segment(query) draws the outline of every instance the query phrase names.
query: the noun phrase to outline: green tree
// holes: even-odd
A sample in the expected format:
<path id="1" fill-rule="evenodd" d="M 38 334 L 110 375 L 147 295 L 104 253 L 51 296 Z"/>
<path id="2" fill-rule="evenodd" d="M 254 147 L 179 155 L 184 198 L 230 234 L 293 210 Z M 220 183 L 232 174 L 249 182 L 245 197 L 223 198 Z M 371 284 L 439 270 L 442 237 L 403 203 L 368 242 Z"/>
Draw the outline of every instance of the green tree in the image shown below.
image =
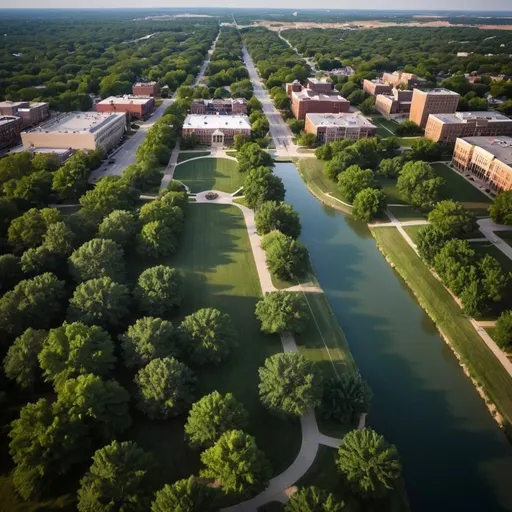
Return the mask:
<path id="1" fill-rule="evenodd" d="M 276 201 L 280 202 L 284 200 L 285 190 L 282 180 L 278 177 L 274 175 L 270 169 L 266 167 L 259 167 L 250 170 L 244 181 L 243 193 L 247 204 L 249 208 L 256 209 L 265 201 Z"/>
<path id="2" fill-rule="evenodd" d="M 186 438 L 190 446 L 194 448 L 211 446 L 219 439 L 222 434 L 230 430 L 243 429 L 247 424 L 248 414 L 241 403 L 237 401 L 231 393 L 228 393 L 223 396 L 218 391 L 214 391 L 193 404 L 190 410 L 185 429 Z"/>
<path id="3" fill-rule="evenodd" d="M 8 198 L 4 196 L 0 196 L 0 237 L 6 235 L 9 227 L 13 219 L 14 219 L 20 215 L 20 213 L 18 208 L 17 201 Z M 0 159 L 0 163 L 1 162 L 6 159 Z"/>
<path id="4" fill-rule="evenodd" d="M 57 263 L 54 255 L 43 245 L 37 247 L 28 249 L 21 255 L 21 267 L 23 272 L 27 275 L 34 276 L 41 273 L 54 271 Z"/>
<path id="5" fill-rule="evenodd" d="M 43 238 L 50 224 L 57 222 L 61 220 L 61 214 L 57 209 L 51 208 L 47 208 L 40 210 L 33 208 L 16 218 L 12 221 L 8 230 L 8 238 L 9 242 L 16 251 L 20 252 L 26 249 L 38 246 L 43 242 Z"/>
<path id="6" fill-rule="evenodd" d="M 460 295 L 460 299 L 464 313 L 468 316 L 473 317 L 484 313 L 488 310 L 488 305 L 482 285 L 480 280 L 474 279 L 467 283 Z"/>
<path id="7" fill-rule="evenodd" d="M 77 507 L 80 512 L 115 512 L 119 511 L 144 512 L 148 510 L 151 495 L 150 490 L 151 486 L 149 472 L 153 462 L 151 455 L 145 452 L 134 442 L 130 441 L 118 443 L 115 439 L 112 443 L 96 451 L 93 456 L 93 463 L 80 482 Z"/>
<path id="8" fill-rule="evenodd" d="M 367 188 L 372 188 L 374 185 L 374 175 L 373 171 L 369 169 L 364 170 L 354 164 L 338 175 L 338 186 L 345 200 L 351 203 L 353 202 L 358 193 Z"/>
<path id="9" fill-rule="evenodd" d="M 159 258 L 172 255 L 177 251 L 178 246 L 178 242 L 174 234 L 173 229 L 166 221 L 154 221 L 144 224 L 137 238 L 137 249 L 141 255 L 153 258 Z"/>
<path id="10" fill-rule="evenodd" d="M 231 430 L 223 434 L 216 443 L 201 454 L 201 460 L 205 467 L 200 474 L 207 478 L 211 478 L 219 482 L 224 493 L 233 492 L 242 496 L 248 496 L 265 488 L 271 475 L 270 465 L 262 451 L 258 449 L 254 438 L 240 430 Z"/>
<path id="11" fill-rule="evenodd" d="M 405 120 L 396 127 L 395 131 L 396 135 L 400 137 L 409 136 L 415 136 L 423 134 L 423 129 L 418 125 L 414 122 L 409 120 Z"/>
<path id="12" fill-rule="evenodd" d="M 364 222 L 369 222 L 381 213 L 386 208 L 386 196 L 382 191 L 374 188 L 365 188 L 358 193 L 354 199 L 352 213 L 355 218 Z"/>
<path id="13" fill-rule="evenodd" d="M 20 263 L 20 258 L 12 254 L 4 254 L 0 256 L 0 295 L 10 289 L 20 281 L 23 275 Z"/>
<path id="14" fill-rule="evenodd" d="M 332 494 L 315 486 L 301 488 L 293 494 L 292 494 L 289 501 L 284 508 L 285 512 L 340 512 L 344 510 L 345 506 L 343 501 L 337 501 Z"/>
<path id="15" fill-rule="evenodd" d="M 489 208 L 489 215 L 493 221 L 499 224 L 512 225 L 512 190 L 508 190 L 498 194 Z"/>
<path id="16" fill-rule="evenodd" d="M 430 162 L 438 160 L 441 158 L 441 146 L 437 143 L 428 139 L 424 138 L 419 138 L 412 143 L 411 148 L 406 154 L 407 158 L 412 161 L 421 161 Z"/>
<path id="17" fill-rule="evenodd" d="M 322 407 L 323 413 L 326 418 L 335 420 L 345 424 L 353 424 L 358 422 L 360 415 L 368 412 L 372 396 L 372 392 L 367 382 L 362 379 L 359 373 L 344 374 L 339 378 L 330 378 L 324 385 L 322 403 Z"/>
<path id="18" fill-rule="evenodd" d="M 334 154 L 331 160 L 326 164 L 324 168 L 324 172 L 330 180 L 337 182 L 339 174 L 345 171 L 351 166 L 357 164 L 357 157 L 353 153 L 346 151 L 341 151 L 341 152 Z"/>
<path id="19" fill-rule="evenodd" d="M 271 201 L 264 201 L 258 210 L 255 217 L 255 223 L 258 234 L 263 235 L 275 230 L 281 231 L 282 233 L 295 239 L 299 237 L 301 230 L 301 226 L 298 213 L 289 205 L 283 202 Z"/>
<path id="20" fill-rule="evenodd" d="M 477 229 L 476 217 L 473 212 L 464 207 L 461 203 L 450 200 L 447 200 L 438 202 L 428 216 L 428 220 L 430 224 L 448 238 L 457 237 L 462 237 L 473 232 Z"/>
<path id="21" fill-rule="evenodd" d="M 82 322 L 89 325 L 96 324 L 106 328 L 119 326 L 127 315 L 130 302 L 130 295 L 127 286 L 113 282 L 108 276 L 96 279 L 92 279 L 79 284 L 75 290 L 71 299 L 68 311 L 68 318 L 72 321 Z"/>
<path id="22" fill-rule="evenodd" d="M 18 337 L 10 347 L 4 360 L 4 372 L 7 377 L 17 383 L 17 385 L 24 389 L 32 389 L 38 380 L 40 374 L 38 360 L 38 356 L 48 335 L 47 331 L 29 328 Z"/>
<path id="23" fill-rule="evenodd" d="M 126 247 L 130 245 L 138 229 L 138 223 L 136 217 L 132 212 L 125 210 L 114 210 L 102 220 L 98 228 L 98 234 L 100 238 L 112 240 L 122 247 Z"/>
<path id="24" fill-rule="evenodd" d="M 419 254 L 429 266 L 432 266 L 435 257 L 444 245 L 447 239 L 445 235 L 438 229 L 431 225 L 427 225 L 421 227 L 418 231 L 416 243 Z"/>
<path id="25" fill-rule="evenodd" d="M 105 376 L 112 370 L 116 360 L 114 353 L 114 345 L 108 333 L 96 325 L 90 326 L 78 323 L 65 323 L 61 327 L 50 330 L 46 341 L 39 354 L 40 366 L 46 381 L 52 382 L 57 390 L 69 378 L 92 373 L 101 376 Z"/>
<path id="26" fill-rule="evenodd" d="M 53 273 L 44 273 L 33 278 L 21 281 L 11 290 L 5 293 L 0 299 L 0 327 L 12 336 L 18 336 L 29 327 L 37 329 L 47 329 L 60 315 L 62 311 L 62 303 L 65 296 L 65 283 L 58 280 Z"/>
<path id="27" fill-rule="evenodd" d="M 436 177 L 435 172 L 429 164 L 421 161 L 409 162 L 404 165 L 397 180 L 397 188 L 402 198 L 413 205 L 419 207 L 426 208 L 430 206 L 438 200 L 444 181 L 440 177 Z"/>
<path id="28" fill-rule="evenodd" d="M 158 265 L 147 269 L 142 272 L 139 277 L 134 291 L 134 295 L 138 303 L 140 310 L 146 314 L 152 314 L 160 316 L 168 315 L 171 310 L 180 305 L 183 297 L 183 280 L 179 271 L 170 267 L 162 265 Z"/>
<path id="29" fill-rule="evenodd" d="M 309 257 L 307 249 L 303 244 L 290 237 L 283 234 L 279 231 L 272 231 L 263 237 L 261 245 L 266 252 L 266 260 L 269 271 L 274 275 L 280 279 L 287 280 L 291 280 L 303 275 L 307 272 L 309 261 Z"/>
<path id="30" fill-rule="evenodd" d="M 490 300 L 494 302 L 498 302 L 502 300 L 506 292 L 506 289 L 510 279 L 510 273 L 505 273 L 499 262 L 487 253 L 479 262 L 479 267 L 481 274 L 481 283 L 485 296 Z"/>
<path id="31" fill-rule="evenodd" d="M 378 174 L 388 178 L 393 178 L 397 176 L 400 172 L 403 165 L 403 161 L 402 157 L 398 156 L 397 157 L 384 159 L 380 162 L 378 170 Z"/>
<path id="32" fill-rule="evenodd" d="M 257 143 L 253 142 L 248 142 L 239 149 L 237 153 L 238 171 L 243 174 L 259 167 L 267 167 L 272 165 L 272 158 L 268 152 L 263 151 Z"/>
<path id="33" fill-rule="evenodd" d="M 123 281 L 125 276 L 125 271 L 124 252 L 121 246 L 112 240 L 95 238 L 85 243 L 71 254 L 69 261 L 69 270 L 74 279 L 78 282 L 104 277 L 108 277 L 115 281 Z"/>
<path id="34" fill-rule="evenodd" d="M 214 512 L 219 509 L 215 502 L 215 490 L 208 486 L 201 480 L 195 476 L 191 476 L 187 479 L 179 480 L 171 485 L 166 484 L 163 488 L 156 492 L 154 501 L 151 508 L 151 512 Z"/>
<path id="35" fill-rule="evenodd" d="M 196 364 L 219 363 L 228 356 L 232 349 L 237 343 L 236 334 L 229 316 L 216 309 L 210 308 L 205 308 L 199 310 L 192 314 L 185 317 L 180 326 L 179 330 L 183 347 L 192 362 Z"/>
<path id="36" fill-rule="evenodd" d="M 370 96 L 365 99 L 359 104 L 359 109 L 364 116 L 369 115 L 375 113 L 375 97 L 371 96 Z"/>
<path id="37" fill-rule="evenodd" d="M 76 238 L 73 232 L 65 222 L 56 222 L 49 225 L 45 235 L 43 237 L 43 246 L 52 254 L 56 256 L 65 257 L 69 256 L 75 247 L 75 242 Z"/>
<path id="38" fill-rule="evenodd" d="M 309 409 L 314 408 L 321 403 L 322 388 L 321 375 L 317 372 L 313 362 L 296 353 L 289 352 L 276 354 L 266 359 L 263 367 L 259 367 L 259 393 L 260 399 L 264 406 L 273 412 L 280 415 L 303 416 Z"/>
<path id="39" fill-rule="evenodd" d="M 256 317 L 261 321 L 261 330 L 268 334 L 288 332 L 299 333 L 303 331 L 309 319 L 308 308 L 303 296 L 297 292 L 269 292 L 256 305 Z"/>
<path id="40" fill-rule="evenodd" d="M 30 203 L 43 204 L 46 202 L 51 191 L 52 183 L 52 173 L 45 171 L 38 171 L 18 179 L 11 180 L 4 184 L 3 191 L 7 198 L 24 200 Z"/>
<path id="41" fill-rule="evenodd" d="M 66 201 L 77 200 L 87 191 L 88 181 L 90 170 L 83 160 L 71 158 L 53 174 L 52 187 L 54 191 L 58 194 L 61 199 Z"/>
<path id="42" fill-rule="evenodd" d="M 512 345 L 512 311 L 508 310 L 501 313 L 499 317 L 496 322 L 496 327 L 494 337 L 494 339 L 501 348 L 505 350 L 509 350 Z"/>
<path id="43" fill-rule="evenodd" d="M 315 146 L 317 141 L 317 138 L 315 134 L 302 131 L 297 139 L 297 144 L 304 147 L 311 148 Z"/>
<path id="44" fill-rule="evenodd" d="M 125 365 L 130 368 L 134 367 L 138 368 L 144 366 L 152 360 L 157 358 L 172 357 L 177 355 L 177 335 L 171 322 L 160 318 L 148 317 L 144 317 L 139 319 L 132 325 L 128 329 L 120 338 Z"/>
<path id="45" fill-rule="evenodd" d="M 187 366 L 173 358 L 162 358 L 151 361 L 137 373 L 135 380 L 138 388 L 137 395 L 137 407 L 152 419 L 165 419 L 173 416 L 177 416 L 184 412 L 194 400 L 194 392 L 196 381 L 194 374 Z"/>
<path id="46" fill-rule="evenodd" d="M 343 443 L 338 450 L 337 461 L 338 468 L 354 491 L 365 498 L 379 498 L 384 496 L 392 490 L 401 474 L 401 465 L 396 447 L 388 443 L 385 438 L 369 428 L 353 430 L 344 436 Z"/>

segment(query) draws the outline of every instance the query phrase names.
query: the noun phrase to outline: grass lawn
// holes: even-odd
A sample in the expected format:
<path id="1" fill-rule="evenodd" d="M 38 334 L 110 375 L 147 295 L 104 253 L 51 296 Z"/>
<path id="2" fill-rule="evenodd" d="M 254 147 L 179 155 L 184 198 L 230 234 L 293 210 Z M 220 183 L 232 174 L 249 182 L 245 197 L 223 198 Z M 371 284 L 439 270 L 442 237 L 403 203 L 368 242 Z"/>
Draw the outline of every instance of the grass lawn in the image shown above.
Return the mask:
<path id="1" fill-rule="evenodd" d="M 425 226 L 420 225 L 417 225 L 413 226 L 402 226 L 405 231 L 411 238 L 416 244 L 417 241 L 417 237 L 419 230 Z"/>
<path id="2" fill-rule="evenodd" d="M 380 249 L 393 264 L 398 272 L 408 284 L 417 297 L 420 303 L 429 314 L 437 325 L 448 338 L 475 379 L 482 385 L 488 396 L 497 406 L 507 423 L 512 423 L 512 380 L 506 371 L 480 338 L 449 293 L 438 280 L 434 278 L 427 267 L 405 241 L 396 228 L 375 228 L 372 232 Z"/>
<path id="3" fill-rule="evenodd" d="M 396 178 L 388 178 L 381 176 L 375 175 L 375 180 L 377 184 L 381 187 L 387 199 L 387 203 L 395 204 L 405 204 L 401 198 L 396 186 Z"/>
<path id="4" fill-rule="evenodd" d="M 381 116 L 377 116 L 373 117 L 370 117 L 370 121 L 377 127 L 377 135 L 383 138 L 392 137 L 390 136 L 395 136 L 396 131 L 398 124 L 392 121 L 390 121 Z"/>
<path id="5" fill-rule="evenodd" d="M 495 234 L 510 246 L 512 246 L 512 231 L 496 231 Z"/>
<path id="6" fill-rule="evenodd" d="M 200 157 L 204 157 L 210 155 L 210 151 L 200 152 L 191 152 L 183 151 L 179 153 L 178 158 L 178 163 L 183 162 L 190 159 Z"/>
<path id="7" fill-rule="evenodd" d="M 236 162 L 232 160 L 219 158 L 201 158 L 203 159 L 189 161 L 179 165 L 175 168 L 174 178 L 182 182 L 190 188 L 193 193 L 209 190 L 218 190 L 224 192 L 234 192 L 243 185 L 243 177 L 238 173 Z"/>
<path id="8" fill-rule="evenodd" d="M 470 244 L 472 249 L 478 254 L 482 256 L 488 254 L 496 259 L 502 266 L 505 271 L 512 272 L 512 260 L 509 258 L 495 246 L 488 242 L 475 242 Z"/>
<path id="9" fill-rule="evenodd" d="M 389 206 L 388 208 L 391 212 L 397 219 L 401 221 L 418 220 L 422 220 L 427 218 L 427 215 L 411 206 L 407 205 L 408 206 Z"/>
<path id="10" fill-rule="evenodd" d="M 243 403 L 249 413 L 249 424 L 245 431 L 256 436 L 257 444 L 267 455 L 271 461 L 274 475 L 279 473 L 291 464 L 300 448 L 301 435 L 299 422 L 281 420 L 270 414 L 260 404 L 258 393 L 258 369 L 267 357 L 282 350 L 279 337 L 262 335 L 254 314 L 255 304 L 261 296 L 261 290 L 242 212 L 233 205 L 191 204 L 187 213 L 186 226 L 178 254 L 163 261 L 134 261 L 138 268 L 132 268 L 132 279 L 142 270 L 141 263 L 146 267 L 161 263 L 180 269 L 183 273 L 186 285 L 184 299 L 174 324 L 178 325 L 182 317 L 204 307 L 215 307 L 230 315 L 238 334 L 239 344 L 228 359 L 217 366 L 192 367 L 198 378 L 197 398 L 216 390 L 222 393 L 231 392 Z M 199 452 L 189 449 L 183 439 L 183 426 L 184 418 L 155 422 L 141 416 L 136 419 L 134 428 L 128 433 L 127 438 L 134 439 L 143 447 L 152 451 L 157 459 L 161 484 L 185 477 L 198 471 L 199 465 Z"/>
<path id="11" fill-rule="evenodd" d="M 444 198 L 461 202 L 466 207 L 474 211 L 476 215 L 488 215 L 487 210 L 492 200 L 462 177 L 458 172 L 451 169 L 444 164 L 437 163 L 432 165 L 437 175 L 443 178 L 445 182 L 442 192 Z"/>
<path id="12" fill-rule="evenodd" d="M 401 137 L 397 139 L 401 147 L 412 147 L 413 143 L 421 137 Z"/>

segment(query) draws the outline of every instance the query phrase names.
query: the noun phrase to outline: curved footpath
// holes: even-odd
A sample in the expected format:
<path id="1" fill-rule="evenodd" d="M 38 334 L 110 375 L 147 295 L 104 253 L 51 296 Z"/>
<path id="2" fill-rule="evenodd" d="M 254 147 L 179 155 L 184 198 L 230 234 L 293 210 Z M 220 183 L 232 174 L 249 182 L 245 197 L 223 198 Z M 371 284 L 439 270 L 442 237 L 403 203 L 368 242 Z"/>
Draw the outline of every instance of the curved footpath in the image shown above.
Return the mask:
<path id="1" fill-rule="evenodd" d="M 315 460 L 319 445 L 323 445 L 335 448 L 339 447 L 342 443 L 341 439 L 330 437 L 320 433 L 316 419 L 314 410 L 310 409 L 300 420 L 302 435 L 301 448 L 294 462 L 284 471 L 270 480 L 269 485 L 264 491 L 251 499 L 236 505 L 223 509 L 224 512 L 255 512 L 260 507 L 272 501 L 287 502 L 290 496 L 295 490 L 294 485 L 309 469 Z M 261 247 L 261 236 L 257 234 L 255 226 L 254 211 L 241 204 L 234 202 L 231 194 L 214 190 L 197 193 L 194 203 L 231 204 L 239 208 L 243 213 L 263 294 L 277 290 L 272 283 L 271 275 L 266 264 L 265 252 Z M 285 333 L 280 336 L 284 352 L 297 352 L 298 348 L 292 333 Z M 323 293 L 319 287 L 303 287 L 299 285 L 286 289 L 290 291 L 312 291 L 318 293 Z M 213 200 L 206 199 L 206 195 L 209 191 L 218 194 L 217 198 Z M 362 414 L 357 428 L 364 428 L 366 415 Z"/>

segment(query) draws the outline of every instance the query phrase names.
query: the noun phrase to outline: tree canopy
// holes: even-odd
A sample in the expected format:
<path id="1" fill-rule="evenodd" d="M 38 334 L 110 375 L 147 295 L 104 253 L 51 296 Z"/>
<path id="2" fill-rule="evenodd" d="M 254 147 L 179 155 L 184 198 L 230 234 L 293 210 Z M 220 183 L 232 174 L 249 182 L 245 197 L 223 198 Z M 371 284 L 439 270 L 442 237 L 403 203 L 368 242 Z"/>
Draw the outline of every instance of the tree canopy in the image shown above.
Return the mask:
<path id="1" fill-rule="evenodd" d="M 261 324 L 261 330 L 267 334 L 280 333 L 287 331 L 295 333 L 299 333 L 303 331 L 309 319 L 308 307 L 302 295 L 297 292 L 269 292 L 257 303 L 255 313 Z"/>
<path id="2" fill-rule="evenodd" d="M 284 234 L 297 240 L 301 232 L 301 226 L 298 213 L 288 203 L 273 201 L 267 201 L 262 203 L 255 216 L 255 223 L 258 234 L 263 235 L 275 230 L 279 230 Z"/>
<path id="3" fill-rule="evenodd" d="M 244 181 L 243 193 L 247 204 L 249 208 L 256 209 L 265 201 L 275 201 L 279 202 L 284 200 L 285 190 L 282 180 L 273 174 L 271 170 L 267 167 L 257 167 L 250 170 Z"/>
<path id="4" fill-rule="evenodd" d="M 156 492 L 154 501 L 151 508 L 151 512 L 215 512 L 219 509 L 215 499 L 216 495 L 215 490 L 207 485 L 203 480 L 191 475 L 188 479 L 179 480 L 171 485 L 166 484 L 163 488 Z"/>
<path id="5" fill-rule="evenodd" d="M 432 227 L 438 230 L 446 237 L 462 237 L 473 232 L 477 229 L 476 217 L 473 212 L 469 210 L 459 203 L 452 200 L 439 201 L 428 215 L 428 220 Z"/>
<path id="6" fill-rule="evenodd" d="M 343 501 L 339 501 L 330 493 L 324 490 L 314 486 L 301 488 L 291 495 L 289 502 L 285 505 L 285 512 L 339 512 L 344 510 L 345 506 Z"/>

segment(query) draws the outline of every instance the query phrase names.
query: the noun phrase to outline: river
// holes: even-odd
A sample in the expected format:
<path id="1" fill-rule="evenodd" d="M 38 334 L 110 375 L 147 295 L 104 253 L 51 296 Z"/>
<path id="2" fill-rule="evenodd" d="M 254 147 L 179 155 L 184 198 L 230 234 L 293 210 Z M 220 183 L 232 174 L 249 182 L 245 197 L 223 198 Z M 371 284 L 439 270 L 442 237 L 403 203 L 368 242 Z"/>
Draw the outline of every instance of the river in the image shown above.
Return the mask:
<path id="1" fill-rule="evenodd" d="M 406 486 L 413 512 L 476 511 L 481 512 L 512 511 L 512 447 L 490 414 L 471 382 L 464 374 L 452 352 L 438 334 L 433 323 L 419 305 L 405 284 L 385 260 L 366 226 L 323 204 L 310 194 L 292 163 L 277 163 L 274 172 L 283 179 L 286 189 L 286 200 L 299 212 L 303 229 L 301 239 L 307 245 L 316 275 L 344 332 L 362 375 L 371 385 L 374 395 L 368 420 L 370 425 L 398 447 L 404 467 Z"/>

